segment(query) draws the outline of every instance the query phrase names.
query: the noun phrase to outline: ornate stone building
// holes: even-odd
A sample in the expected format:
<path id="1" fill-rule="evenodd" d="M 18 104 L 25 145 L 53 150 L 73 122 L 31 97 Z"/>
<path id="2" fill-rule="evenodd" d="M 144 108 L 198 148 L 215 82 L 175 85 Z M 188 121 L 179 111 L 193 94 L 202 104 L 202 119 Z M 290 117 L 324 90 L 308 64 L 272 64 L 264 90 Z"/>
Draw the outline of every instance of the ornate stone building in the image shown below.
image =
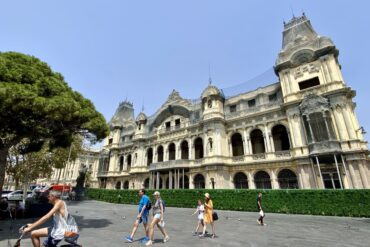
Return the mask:
<path id="1" fill-rule="evenodd" d="M 147 117 L 142 111 L 135 120 L 133 106 L 130 102 L 122 102 L 110 122 L 111 132 L 100 155 L 98 174 L 99 186 L 103 188 L 131 189 L 146 188 L 274 188 L 297 188 L 304 189 L 327 188 L 370 188 L 370 168 L 367 158 L 369 153 L 366 142 L 354 111 L 356 105 L 352 100 L 356 92 L 345 84 L 338 59 L 338 51 L 331 39 L 316 33 L 307 17 L 303 16 L 294 18 L 284 25 L 282 48 L 277 57 L 274 69 L 279 78 L 277 82 L 268 86 L 226 98 L 221 90 L 210 83 L 202 92 L 199 100 L 188 100 L 183 98 L 174 90 L 166 101 L 154 115 Z"/>
<path id="2" fill-rule="evenodd" d="M 85 184 L 91 187 L 99 187 L 98 176 L 99 161 L 100 151 L 98 150 L 86 150 L 82 154 L 78 156 L 76 160 L 73 161 L 66 164 L 65 168 L 61 169 L 53 169 L 53 172 L 50 178 L 41 178 L 36 181 L 37 184 L 45 184 L 58 183 L 66 183 L 75 186 L 77 178 L 79 175 L 79 171 L 84 168 L 87 168 L 89 173 L 86 177 Z"/>

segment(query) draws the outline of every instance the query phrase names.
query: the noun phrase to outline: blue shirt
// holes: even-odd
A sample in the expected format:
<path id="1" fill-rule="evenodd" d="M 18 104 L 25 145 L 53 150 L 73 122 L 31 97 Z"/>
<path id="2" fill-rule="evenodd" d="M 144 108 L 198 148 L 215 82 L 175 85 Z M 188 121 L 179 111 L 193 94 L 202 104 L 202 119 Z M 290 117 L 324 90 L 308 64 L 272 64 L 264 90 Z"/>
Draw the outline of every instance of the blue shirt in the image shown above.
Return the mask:
<path id="1" fill-rule="evenodd" d="M 148 212 L 147 208 L 150 201 L 149 197 L 145 195 L 144 194 L 141 198 L 141 199 L 139 203 L 139 213 L 140 213 L 144 205 L 145 207 L 146 205 L 146 208 L 143 213 L 143 215 L 149 214 L 148 213 Z"/>

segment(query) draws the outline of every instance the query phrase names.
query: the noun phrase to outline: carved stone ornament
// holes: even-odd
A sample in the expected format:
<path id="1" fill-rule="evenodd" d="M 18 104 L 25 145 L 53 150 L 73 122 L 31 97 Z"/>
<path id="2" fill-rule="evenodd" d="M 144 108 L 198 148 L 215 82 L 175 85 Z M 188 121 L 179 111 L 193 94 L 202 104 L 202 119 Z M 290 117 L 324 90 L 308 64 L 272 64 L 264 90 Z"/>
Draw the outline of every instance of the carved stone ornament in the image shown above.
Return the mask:
<path id="1" fill-rule="evenodd" d="M 311 64 L 306 64 L 299 67 L 295 69 L 294 74 L 294 78 L 296 79 L 303 76 L 306 73 L 310 73 L 308 74 L 315 73 L 319 72 L 319 70 L 318 66 L 314 63 L 309 63 Z"/>
<path id="2" fill-rule="evenodd" d="M 304 115 L 308 115 L 312 113 L 318 112 L 322 112 L 330 109 L 330 107 L 328 99 L 318 95 L 311 93 L 306 95 L 305 96 L 302 102 L 299 106 L 299 108 L 302 114 Z"/>

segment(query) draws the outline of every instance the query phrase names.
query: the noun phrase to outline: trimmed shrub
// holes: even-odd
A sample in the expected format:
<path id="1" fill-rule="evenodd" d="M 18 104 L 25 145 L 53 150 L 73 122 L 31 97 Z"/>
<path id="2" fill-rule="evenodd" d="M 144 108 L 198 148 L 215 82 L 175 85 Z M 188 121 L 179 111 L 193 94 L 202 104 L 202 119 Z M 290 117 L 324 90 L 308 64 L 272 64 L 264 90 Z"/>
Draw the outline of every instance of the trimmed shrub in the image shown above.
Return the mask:
<path id="1" fill-rule="evenodd" d="M 246 190 L 242 189 L 208 190 L 190 189 L 192 190 L 160 190 L 161 196 L 166 201 L 166 206 L 192 208 L 196 207 L 197 199 L 204 199 L 204 195 L 207 191 L 211 195 L 215 208 L 221 210 L 246 211 L 257 211 L 257 206 L 256 199 L 258 192 L 263 192 L 263 207 L 266 212 L 279 213 L 320 215 L 362 217 L 370 217 L 370 190 Z M 114 203 L 129 204 L 138 204 L 139 201 L 138 190 L 120 190 L 98 189 L 89 188 L 87 194 L 90 199 Z M 147 190 L 147 194 L 154 201 L 153 194 L 155 190 Z"/>

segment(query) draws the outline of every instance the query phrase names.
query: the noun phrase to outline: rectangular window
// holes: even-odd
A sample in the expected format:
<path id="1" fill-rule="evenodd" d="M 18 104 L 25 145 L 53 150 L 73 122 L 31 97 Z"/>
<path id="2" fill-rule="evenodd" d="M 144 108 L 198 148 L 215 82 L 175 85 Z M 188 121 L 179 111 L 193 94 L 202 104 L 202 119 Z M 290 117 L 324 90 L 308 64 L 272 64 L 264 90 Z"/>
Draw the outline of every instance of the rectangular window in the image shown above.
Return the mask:
<path id="1" fill-rule="evenodd" d="M 166 128 L 166 131 L 169 131 L 171 127 L 171 123 L 170 122 L 166 122 L 165 124 Z"/>
<path id="2" fill-rule="evenodd" d="M 229 107 L 230 113 L 236 112 L 236 105 L 230 105 Z"/>
<path id="3" fill-rule="evenodd" d="M 248 101 L 248 105 L 249 107 L 253 107 L 257 104 L 256 103 L 255 99 L 250 100 Z"/>
<path id="4" fill-rule="evenodd" d="M 180 128 L 180 119 L 176 119 L 175 122 L 176 129 L 179 128 Z"/>
<path id="5" fill-rule="evenodd" d="M 273 102 L 277 100 L 277 94 L 275 93 L 270 95 L 269 96 L 269 102 Z"/>
<path id="6" fill-rule="evenodd" d="M 108 143 L 108 144 L 112 144 L 113 142 L 113 138 L 109 138 Z"/>
<path id="7" fill-rule="evenodd" d="M 299 86 L 300 90 L 302 90 L 313 87 L 321 84 L 320 83 L 320 82 L 318 77 L 314 77 L 314 78 L 300 82 L 299 81 Z"/>

